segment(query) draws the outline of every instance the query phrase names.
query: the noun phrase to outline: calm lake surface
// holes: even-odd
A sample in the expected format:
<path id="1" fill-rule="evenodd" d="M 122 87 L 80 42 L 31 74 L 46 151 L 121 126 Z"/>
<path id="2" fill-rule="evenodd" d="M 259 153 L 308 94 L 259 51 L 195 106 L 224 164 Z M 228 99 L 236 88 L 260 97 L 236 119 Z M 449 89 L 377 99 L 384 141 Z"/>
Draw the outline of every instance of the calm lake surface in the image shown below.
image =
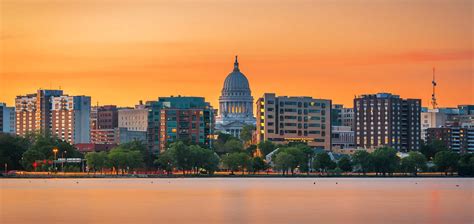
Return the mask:
<path id="1" fill-rule="evenodd" d="M 0 223 L 187 223 L 418 223 L 474 223 L 474 204 L 473 193 L 474 179 L 458 178 L 325 178 L 200 178 L 192 179 L 0 179 Z"/>

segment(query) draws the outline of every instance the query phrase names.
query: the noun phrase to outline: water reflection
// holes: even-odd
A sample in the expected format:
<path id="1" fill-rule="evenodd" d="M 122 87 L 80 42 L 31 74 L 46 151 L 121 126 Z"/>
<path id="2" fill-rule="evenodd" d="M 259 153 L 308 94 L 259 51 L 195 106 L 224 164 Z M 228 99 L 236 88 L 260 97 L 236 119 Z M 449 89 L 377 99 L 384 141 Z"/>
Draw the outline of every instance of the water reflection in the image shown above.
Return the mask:
<path id="1" fill-rule="evenodd" d="M 16 179 L 1 179 L 0 223 L 473 223 L 473 217 L 473 179 L 463 179 L 459 178 L 441 179 L 389 178 L 385 179 L 367 178 L 320 179 L 308 178 L 279 179 L 275 178 L 256 179 L 222 178 L 211 178 L 207 179 Z"/>

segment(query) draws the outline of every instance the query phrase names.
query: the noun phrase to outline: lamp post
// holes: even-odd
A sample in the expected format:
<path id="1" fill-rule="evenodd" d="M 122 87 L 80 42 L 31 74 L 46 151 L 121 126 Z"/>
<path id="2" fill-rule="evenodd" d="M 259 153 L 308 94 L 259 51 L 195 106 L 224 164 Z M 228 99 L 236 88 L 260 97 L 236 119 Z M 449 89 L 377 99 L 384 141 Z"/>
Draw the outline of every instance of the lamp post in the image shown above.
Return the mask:
<path id="1" fill-rule="evenodd" d="M 54 154 L 53 166 L 53 170 L 55 170 L 56 166 L 55 168 L 55 163 L 57 156 L 57 154 L 59 150 L 58 148 L 53 148 L 53 150 L 52 150 Z"/>
<path id="2" fill-rule="evenodd" d="M 67 159 L 66 158 L 68 157 L 64 156 L 67 154 L 67 151 L 64 151 L 62 154 L 63 161 L 62 162 L 62 171 L 65 172 L 64 169 L 64 163 L 65 163 Z"/>

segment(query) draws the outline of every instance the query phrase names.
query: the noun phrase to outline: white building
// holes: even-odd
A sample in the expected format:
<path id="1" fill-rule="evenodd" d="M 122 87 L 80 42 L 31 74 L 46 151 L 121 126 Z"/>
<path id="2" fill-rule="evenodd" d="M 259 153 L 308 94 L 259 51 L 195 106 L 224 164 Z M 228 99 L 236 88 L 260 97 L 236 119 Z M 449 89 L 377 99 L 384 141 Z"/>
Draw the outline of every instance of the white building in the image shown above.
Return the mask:
<path id="1" fill-rule="evenodd" d="M 427 129 L 430 128 L 438 128 L 444 126 L 448 118 L 448 114 L 444 113 L 437 109 L 429 109 L 429 110 L 425 112 L 421 112 L 421 139 L 425 141 L 426 141 L 426 137 Z"/>
<path id="2" fill-rule="evenodd" d="M 234 66 L 234 70 L 226 77 L 219 101 L 219 108 L 218 115 L 216 118 L 216 125 L 215 129 L 218 131 L 231 134 L 236 137 L 239 137 L 243 126 L 248 125 L 255 125 L 256 121 L 255 117 L 253 115 L 253 99 L 248 80 L 244 74 L 240 72 L 238 60 L 236 55 Z"/>
<path id="3" fill-rule="evenodd" d="M 125 128 L 130 131 L 141 131 L 145 132 L 147 131 L 148 123 L 148 109 L 144 107 L 146 106 L 141 104 L 140 105 L 136 105 L 135 108 L 125 109 L 120 109 L 118 112 L 118 127 L 121 128 Z"/>
<path id="4" fill-rule="evenodd" d="M 52 134 L 63 140 L 73 144 L 86 143 L 90 143 L 90 122 L 91 100 L 90 96 L 73 96 L 63 95 L 61 96 L 55 96 L 51 97 L 52 108 L 51 111 L 51 128 Z"/>

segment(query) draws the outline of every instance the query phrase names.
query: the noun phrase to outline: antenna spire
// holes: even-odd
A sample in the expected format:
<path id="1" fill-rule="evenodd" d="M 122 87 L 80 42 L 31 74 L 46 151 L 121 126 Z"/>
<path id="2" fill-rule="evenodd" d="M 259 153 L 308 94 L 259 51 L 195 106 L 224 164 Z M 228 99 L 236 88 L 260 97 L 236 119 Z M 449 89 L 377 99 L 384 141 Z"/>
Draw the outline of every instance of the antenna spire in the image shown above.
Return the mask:
<path id="1" fill-rule="evenodd" d="M 436 90 L 435 92 L 437 84 L 435 78 L 435 67 L 433 67 L 433 71 L 432 86 L 432 97 L 431 102 L 433 109 L 436 109 L 438 104 L 437 105 L 436 96 Z"/>
<path id="2" fill-rule="evenodd" d="M 236 54 L 235 58 L 234 67 L 234 71 L 240 71 L 239 68 L 238 57 Z"/>

